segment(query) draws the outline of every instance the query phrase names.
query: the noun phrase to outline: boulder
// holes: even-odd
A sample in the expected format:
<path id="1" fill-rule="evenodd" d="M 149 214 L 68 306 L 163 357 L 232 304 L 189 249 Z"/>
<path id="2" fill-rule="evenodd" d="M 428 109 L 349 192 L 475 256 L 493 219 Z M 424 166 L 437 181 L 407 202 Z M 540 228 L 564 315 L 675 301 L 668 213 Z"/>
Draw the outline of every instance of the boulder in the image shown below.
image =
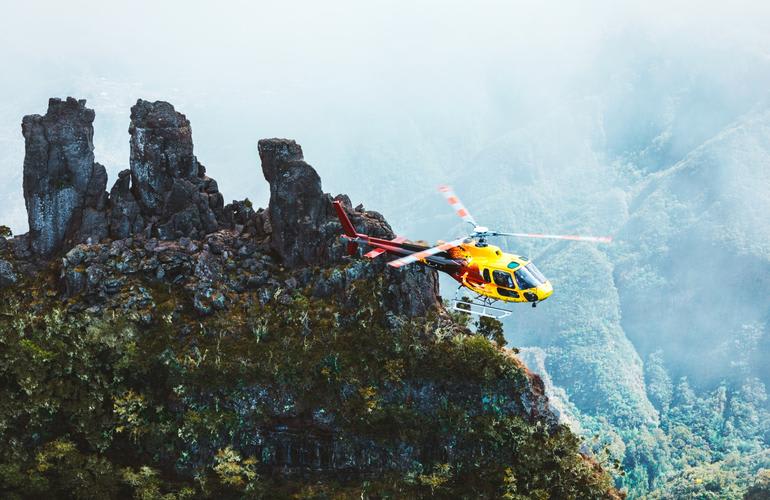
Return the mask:
<path id="1" fill-rule="evenodd" d="M 18 278 L 11 263 L 3 259 L 0 259 L 0 288 L 3 288 L 12 285 L 16 283 Z"/>
<path id="2" fill-rule="evenodd" d="M 108 235 L 106 212 L 107 195 L 105 191 L 107 179 L 106 169 L 94 161 L 93 130 L 94 111 L 85 106 L 86 101 L 68 97 L 65 101 L 55 98 L 50 99 L 47 112 L 44 116 L 36 115 L 25 116 L 22 123 L 22 132 L 25 139 L 25 153 L 23 177 L 24 196 L 28 214 L 31 250 L 36 255 L 46 257 L 56 254 L 67 246 L 89 240 L 98 241 Z"/>
<path id="3" fill-rule="evenodd" d="M 128 237 L 133 234 L 138 234 L 142 232 L 144 228 L 144 220 L 141 214 L 140 207 L 133 194 L 130 188 L 131 174 L 130 170 L 124 170 L 119 173 L 118 179 L 115 183 L 110 192 L 110 217 L 109 221 L 110 233 L 111 238 L 116 239 L 123 239 Z"/>

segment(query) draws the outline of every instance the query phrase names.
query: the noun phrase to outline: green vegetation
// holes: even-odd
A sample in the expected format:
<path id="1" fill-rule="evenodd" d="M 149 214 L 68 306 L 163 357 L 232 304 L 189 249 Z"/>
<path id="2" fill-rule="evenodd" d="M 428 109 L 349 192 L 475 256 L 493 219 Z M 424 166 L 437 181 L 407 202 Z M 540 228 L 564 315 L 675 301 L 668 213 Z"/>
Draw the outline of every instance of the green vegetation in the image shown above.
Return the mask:
<path id="1" fill-rule="evenodd" d="M 760 470 L 770 468 L 770 411 L 765 380 L 761 376 L 764 324 L 749 320 L 738 329 L 723 329 L 720 339 L 692 342 L 692 350 L 674 348 L 682 335 L 695 335 L 702 324 L 669 332 L 666 336 L 653 325 L 666 309 L 646 307 L 645 331 L 637 339 L 642 346 L 654 345 L 656 349 L 642 359 L 621 329 L 621 316 L 627 322 L 627 309 L 637 304 L 635 299 L 622 311 L 608 260 L 591 248 L 569 247 L 557 254 L 538 259 L 538 265 L 561 277 L 559 301 L 546 302 L 536 315 L 516 317 L 505 329 L 524 345 L 542 345 L 546 355 L 543 372 L 562 391 L 558 394 L 605 469 L 612 471 L 617 460 L 623 473 L 615 472 L 616 484 L 626 490 L 630 498 L 703 498 L 740 499 L 753 484 Z M 705 350 L 709 346 L 709 356 L 701 359 L 701 369 L 694 373 L 688 366 L 678 363 L 680 358 L 698 358 L 691 353 Z M 732 367 L 730 376 L 711 382 L 712 373 L 724 373 Z M 654 273 L 644 272 L 635 281 L 654 278 Z M 657 299 L 657 294 L 647 292 L 646 297 Z M 700 315 L 694 314 L 688 316 L 694 322 Z M 573 266 L 578 260 L 585 265 Z"/>
<path id="2" fill-rule="evenodd" d="M 770 412 L 766 407 L 767 397 L 764 385 L 758 379 L 749 379 L 740 386 L 721 385 L 715 389 L 698 395 L 685 377 L 674 386 L 663 366 L 659 355 L 655 353 L 648 358 L 646 365 L 647 393 L 661 415 L 659 424 L 637 428 L 620 428 L 604 419 L 580 415 L 581 424 L 585 425 L 585 431 L 599 436 L 593 443 L 594 454 L 606 457 L 606 463 L 622 463 L 622 473 L 616 473 L 617 485 L 626 489 L 630 498 L 669 499 L 689 498 L 721 499 L 761 498 L 770 465 L 770 450 L 767 443 L 770 436 Z"/>
<path id="3" fill-rule="evenodd" d="M 476 329 L 476 333 L 492 341 L 500 347 L 507 345 L 502 324 L 500 321 L 493 318 L 481 316 L 475 323 Z"/>
<path id="4" fill-rule="evenodd" d="M 443 316 L 408 321 L 381 309 L 383 281 L 355 283 L 350 292 L 356 307 L 346 310 L 334 301 L 309 298 L 308 290 L 291 291 L 291 300 L 272 300 L 261 307 L 255 293 L 243 292 L 227 310 L 202 319 L 193 312 L 189 291 L 160 283 L 143 283 L 154 299 L 147 309 L 119 315 L 107 307 L 100 316 L 71 311 L 50 291 L 57 274 L 26 279 L 23 294 L 12 288 L 0 292 L 0 493 L 2 497 L 144 498 L 259 497 L 279 498 L 444 497 L 529 499 L 618 498 L 609 476 L 593 461 L 578 453 L 579 439 L 565 427 L 552 425 L 546 415 L 539 415 L 525 368 L 509 352 Z M 297 454 L 294 469 L 288 465 L 284 443 L 294 445 L 298 442 L 336 449 L 335 467 L 306 450 Z M 489 336 L 498 338 L 496 325 L 482 325 Z"/>

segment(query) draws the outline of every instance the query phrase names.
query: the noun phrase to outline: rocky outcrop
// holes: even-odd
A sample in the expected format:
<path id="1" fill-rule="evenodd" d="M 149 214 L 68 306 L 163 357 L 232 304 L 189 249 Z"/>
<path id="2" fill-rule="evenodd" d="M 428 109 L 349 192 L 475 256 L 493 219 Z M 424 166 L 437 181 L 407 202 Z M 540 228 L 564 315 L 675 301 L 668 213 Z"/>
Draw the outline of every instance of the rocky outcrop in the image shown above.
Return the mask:
<path id="1" fill-rule="evenodd" d="M 258 144 L 264 177 L 270 183 L 271 200 L 267 209 L 255 209 L 247 199 L 224 206 L 217 185 L 194 156 L 190 122 L 169 103 L 139 100 L 131 109 L 130 170 L 121 171 L 108 197 L 104 190 L 107 180 L 104 168 L 93 161 L 93 111 L 85 107 L 85 102 L 69 98 L 65 102 L 52 98 L 48 115 L 25 117 L 24 126 L 28 154 L 25 163 L 25 192 L 32 231 L 14 239 L 14 254 L 23 261 L 28 253 L 44 257 L 66 252 L 61 277 L 67 297 L 84 294 L 102 298 L 115 295 L 121 289 L 122 275 L 143 271 L 163 280 L 182 275 L 193 295 L 193 306 L 203 316 L 227 307 L 232 295 L 263 286 L 261 301 L 268 300 L 277 290 L 311 286 L 314 296 L 321 298 L 338 295 L 359 280 L 373 280 L 385 273 L 389 283 L 384 299 L 388 309 L 414 317 L 435 309 L 439 302 L 436 272 L 417 266 L 398 271 L 388 268 L 383 261 L 363 261 L 347 266 L 345 271 L 321 276 L 305 268 L 349 264 L 341 238 L 342 229 L 331 201 L 339 199 L 358 231 L 387 239 L 395 235 L 381 214 L 353 206 L 346 195 L 332 196 L 323 192 L 320 177 L 304 159 L 300 145 L 289 139 L 265 139 Z M 274 261 L 292 275 L 287 284 L 270 278 L 263 264 Z M 120 260 L 113 269 L 103 263 L 120 248 Z M 114 242 L 96 245 L 108 235 Z M 94 263 L 85 257 L 96 250 Z M 228 278 L 228 271 L 238 271 L 238 276 Z M 162 240 L 185 242 L 166 245 Z M 7 283 L 13 274 L 5 273 Z"/>
<path id="2" fill-rule="evenodd" d="M 365 211 L 361 205 L 353 209 L 350 199 L 345 195 L 339 195 L 335 198 L 323 192 L 320 178 L 314 168 L 304 161 L 301 146 L 291 139 L 264 139 L 259 141 L 258 148 L 262 164 L 263 175 L 270 185 L 270 200 L 267 212 L 271 229 L 270 246 L 281 258 L 285 265 L 292 267 L 337 262 L 342 258 L 341 246 L 335 245 L 343 231 L 332 205 L 333 200 L 341 201 L 356 228 L 360 232 L 384 238 L 394 238 L 394 232 L 379 212 Z"/>
<path id="3" fill-rule="evenodd" d="M 330 203 L 323 193 L 320 178 L 314 169 L 304 161 L 302 149 L 295 141 L 284 139 L 263 139 L 258 142 L 258 149 L 262 164 L 263 175 L 270 185 L 270 198 L 268 213 L 272 229 L 271 238 L 271 246 L 288 266 L 309 265 L 318 264 L 324 260 L 326 249 L 318 243 L 325 240 L 323 232 L 323 223 L 326 219 L 327 207 Z"/>
<path id="4" fill-rule="evenodd" d="M 33 253 L 40 256 L 51 256 L 62 249 L 66 242 L 77 243 L 89 240 L 98 241 L 107 235 L 106 203 L 107 199 L 106 189 L 107 175 L 103 166 L 94 162 L 93 129 L 94 111 L 85 106 L 85 101 L 68 98 L 64 101 L 52 97 L 46 115 L 30 115 L 23 117 L 22 132 L 25 138 L 25 153 L 23 183 L 30 230 L 30 242 Z"/>
<path id="5" fill-rule="evenodd" d="M 295 141 L 286 139 L 262 139 L 258 144 L 264 177 L 270 184 L 270 203 L 267 211 L 270 229 L 270 245 L 287 267 L 298 267 L 312 265 L 327 265 L 341 262 L 344 257 L 344 247 L 340 239 L 342 229 L 332 204 L 333 199 L 341 201 L 357 231 L 374 236 L 392 239 L 395 235 L 390 226 L 380 213 L 365 210 L 360 205 L 353 210 L 349 197 L 340 194 L 335 198 L 323 192 L 320 178 L 314 168 L 304 161 L 302 149 Z M 420 315 L 435 308 L 439 301 L 438 281 L 435 272 L 419 266 L 414 266 L 400 271 L 386 268 L 383 261 L 376 261 L 366 268 L 378 273 L 387 273 L 391 279 L 390 289 L 392 301 L 388 306 L 412 316 Z M 345 287 L 346 276 L 339 275 L 339 287 Z"/>
<path id="6" fill-rule="evenodd" d="M 31 115 L 24 118 L 22 128 L 26 143 L 24 170 L 24 190 L 30 229 L 30 247 L 35 256 L 48 257 L 82 242 L 97 242 L 106 237 L 119 239 L 142 233 L 166 239 L 185 237 L 201 238 L 219 228 L 219 221 L 224 220 L 223 199 L 214 180 L 205 175 L 205 169 L 194 156 L 190 122 L 167 102 L 151 102 L 140 100 L 132 109 L 130 130 L 131 144 L 130 169 L 121 172 L 108 198 L 106 191 L 107 175 L 104 167 L 94 162 L 93 131 L 94 110 L 85 107 L 85 101 L 67 97 L 66 101 L 51 98 L 46 116 Z"/>
<path id="7" fill-rule="evenodd" d="M 216 182 L 205 175 L 205 169 L 194 156 L 191 126 L 185 115 L 177 112 L 171 104 L 163 101 L 149 102 L 140 99 L 131 110 L 131 123 L 129 129 L 131 150 L 130 154 L 131 190 L 145 223 L 152 225 L 152 232 L 164 239 L 187 237 L 199 238 L 217 230 L 224 203 Z M 119 206 L 122 212 L 132 213 L 130 200 L 125 204 Z M 116 231 L 121 234 L 125 225 Z M 131 226 L 131 221 L 121 220 Z"/>

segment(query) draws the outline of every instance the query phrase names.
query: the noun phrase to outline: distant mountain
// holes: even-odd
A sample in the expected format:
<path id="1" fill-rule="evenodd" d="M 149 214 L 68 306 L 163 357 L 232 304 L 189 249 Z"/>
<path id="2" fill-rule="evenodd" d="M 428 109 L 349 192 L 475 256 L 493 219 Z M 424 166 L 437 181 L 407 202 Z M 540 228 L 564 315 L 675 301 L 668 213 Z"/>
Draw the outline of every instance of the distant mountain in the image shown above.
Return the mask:
<path id="1" fill-rule="evenodd" d="M 696 149 L 675 165 L 646 179 L 633 191 L 629 219 L 617 235 L 618 243 L 613 249 L 614 275 L 620 295 L 623 314 L 623 328 L 643 356 L 659 348 L 674 375 L 685 375 L 698 384 L 709 387 L 724 379 L 738 381 L 751 376 L 759 377 L 765 384 L 770 384 L 770 369 L 762 353 L 770 352 L 770 238 L 770 110 L 750 113 Z"/>

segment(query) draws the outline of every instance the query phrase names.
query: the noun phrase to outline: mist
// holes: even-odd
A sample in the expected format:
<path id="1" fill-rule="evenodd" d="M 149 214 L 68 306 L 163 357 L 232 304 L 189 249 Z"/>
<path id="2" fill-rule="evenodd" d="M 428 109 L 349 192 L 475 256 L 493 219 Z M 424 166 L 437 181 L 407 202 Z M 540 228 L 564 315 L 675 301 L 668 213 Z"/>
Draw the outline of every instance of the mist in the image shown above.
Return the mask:
<path id="1" fill-rule="evenodd" d="M 561 144 L 595 140 L 596 133 L 605 136 L 594 152 L 608 155 L 644 149 L 671 120 L 671 159 L 761 100 L 767 87 L 770 8 L 748 2 L 728 8 L 720 3 L 649 3 L 642 7 L 618 7 L 611 1 L 580 5 L 522 2 L 442 3 L 346 2 L 318 3 L 188 2 L 77 2 L 67 3 L 35 2 L 17 7 L 0 22 L 3 106 L 0 110 L 1 172 L 10 181 L 3 190 L 3 216 L 18 233 L 26 229 L 19 181 L 24 148 L 19 126 L 23 114 L 44 113 L 49 96 L 85 98 L 96 111 L 95 154 L 112 176 L 128 165 L 128 110 L 137 98 L 169 100 L 192 120 L 197 156 L 217 179 L 227 197 L 265 202 L 266 188 L 259 171 L 255 145 L 259 137 L 292 137 L 303 145 L 308 159 L 319 171 L 328 191 L 344 191 L 387 214 L 392 192 L 409 192 L 402 199 L 434 195 L 435 186 L 469 170 L 480 151 L 499 140 L 537 127 L 560 128 L 550 139 L 537 139 L 553 159 L 543 168 L 563 170 L 574 162 L 570 152 L 560 153 Z M 488 176 L 507 176 L 524 162 L 485 166 Z M 376 196 L 384 185 L 388 196 Z"/>
<path id="2" fill-rule="evenodd" d="M 23 115 L 45 113 L 48 97 L 77 96 L 95 110 L 95 157 L 108 168 L 110 186 L 129 161 L 128 129 L 130 108 L 139 99 L 169 101 L 191 120 L 196 154 L 228 200 L 247 198 L 264 207 L 270 195 L 259 165 L 256 142 L 269 136 L 295 139 L 320 175 L 326 192 L 343 193 L 384 215 L 398 233 L 415 240 L 447 240 L 469 232 L 436 191 L 438 184 L 451 184 L 480 223 L 504 231 L 614 235 L 612 246 L 505 240 L 496 242 L 511 252 L 530 256 L 555 285 L 555 295 L 535 309 L 519 306 L 504 325 L 510 345 L 533 347 L 563 408 L 573 405 L 588 430 L 597 416 L 622 429 L 657 425 L 665 412 L 650 393 L 645 367 L 651 357 L 662 359 L 670 378 L 688 377 L 701 392 L 727 381 L 737 387 L 749 379 L 770 383 L 765 357 L 770 345 L 770 167 L 770 4 L 746 0 L 738 2 L 653 1 L 628 6 L 609 1 L 577 2 L 330 2 L 68 1 L 7 5 L 0 23 L 0 176 L 0 221 L 18 234 L 28 231 L 21 182 L 24 148 L 20 125 Z M 457 284 L 443 279 L 441 293 L 450 298 Z"/>

